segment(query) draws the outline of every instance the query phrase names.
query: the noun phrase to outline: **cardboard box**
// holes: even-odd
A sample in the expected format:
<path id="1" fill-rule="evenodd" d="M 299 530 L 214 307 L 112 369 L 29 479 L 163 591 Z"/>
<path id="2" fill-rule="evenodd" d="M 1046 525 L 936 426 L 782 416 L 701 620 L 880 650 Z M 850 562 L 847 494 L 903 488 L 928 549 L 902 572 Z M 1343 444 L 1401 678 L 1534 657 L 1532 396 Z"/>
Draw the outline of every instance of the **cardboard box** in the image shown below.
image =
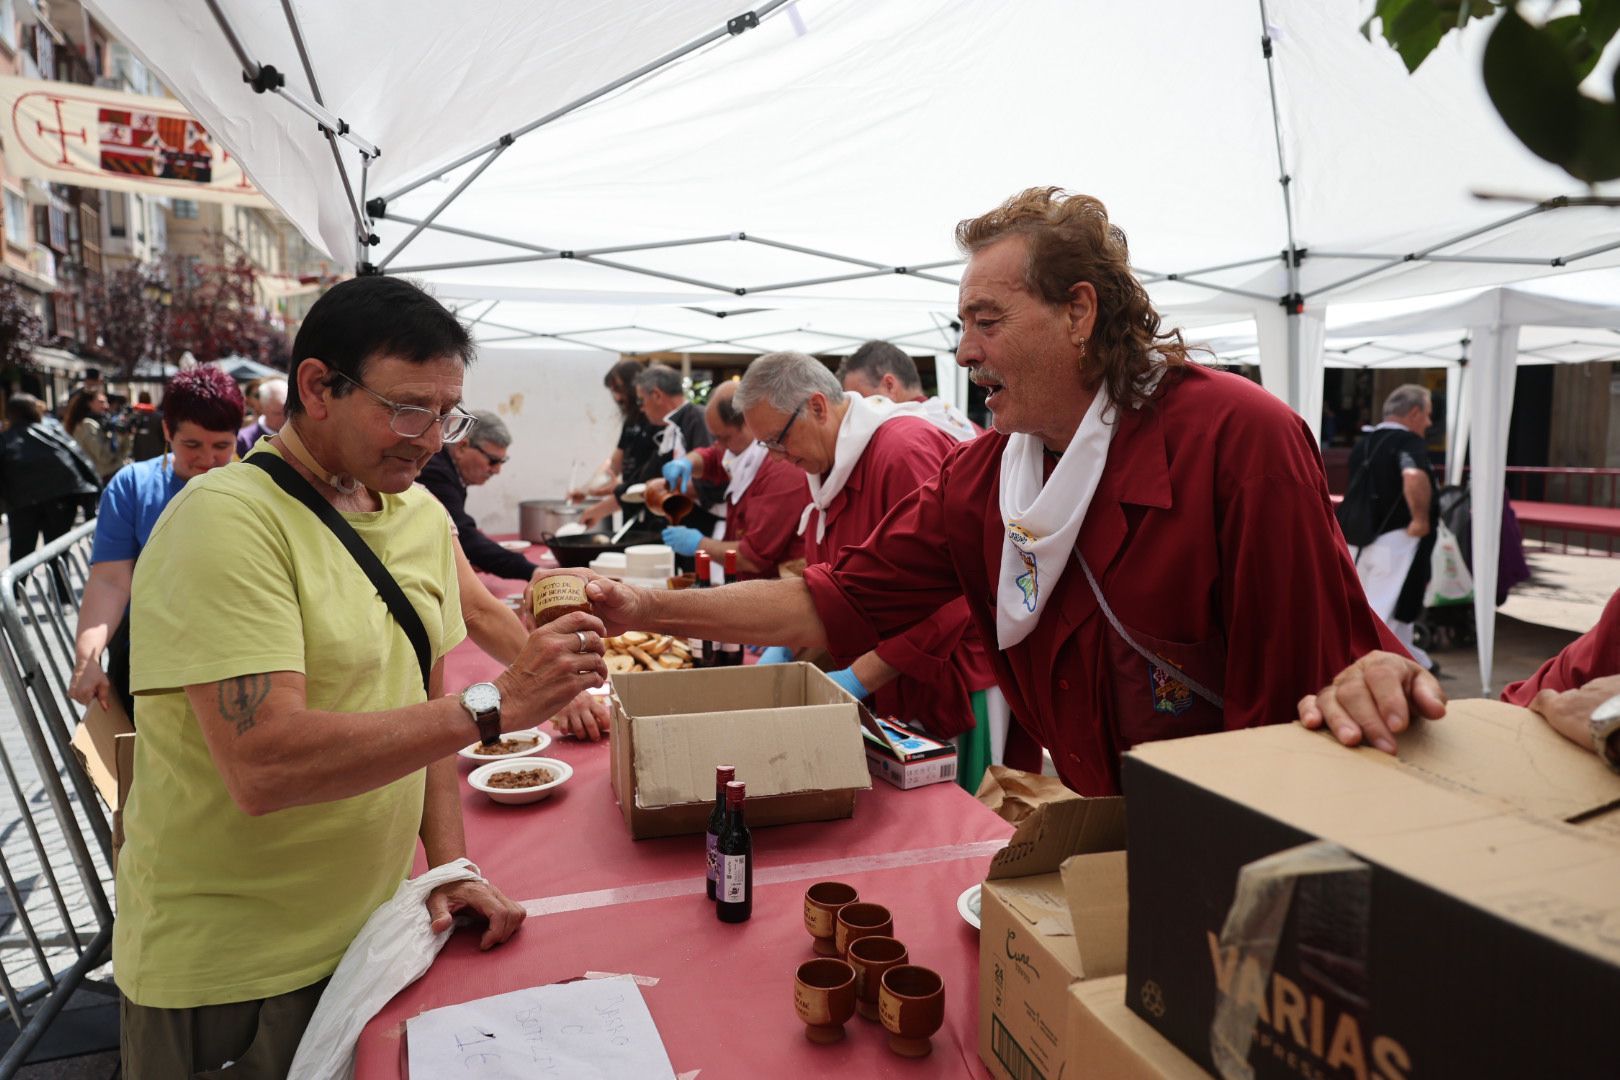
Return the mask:
<path id="1" fill-rule="evenodd" d="M 613 675 L 614 707 L 612 785 L 633 838 L 703 833 L 713 804 L 715 765 L 732 764 L 747 787 L 749 827 L 850 817 L 858 790 L 870 789 L 871 781 L 865 761 L 859 707 L 842 689 L 810 664 L 789 664 Z"/>
<path id="2" fill-rule="evenodd" d="M 890 720 L 863 718 L 863 733 L 868 766 L 871 773 L 905 790 L 935 783 L 953 781 L 957 774 L 957 751 L 953 745 L 937 741 Z"/>
<path id="3" fill-rule="evenodd" d="M 1040 805 L 1020 823 L 1008 846 L 996 855 L 981 892 L 979 1054 L 992 1075 L 1003 1080 L 1026 1080 L 1038 1076 L 1055 1079 L 1063 1073 L 1069 988 L 1076 980 L 1121 974 L 1125 968 L 1126 892 L 1124 803 L 1119 798 L 1089 799 L 1076 796 Z"/>
<path id="4" fill-rule="evenodd" d="M 1620 1061 L 1611 1037 L 1620 987 L 1620 849 L 1612 807 L 1620 797 L 1620 782 L 1591 752 L 1562 739 L 1533 714 L 1491 701 L 1452 703 L 1447 718 L 1403 736 L 1399 760 L 1369 749 L 1346 750 L 1325 734 L 1287 725 L 1140 746 L 1127 755 L 1124 776 L 1131 809 L 1128 1005 L 1206 1069 L 1253 1067 L 1255 1077 L 1409 1078 L 1467 1076 L 1615 1077 Z"/>
<path id="5" fill-rule="evenodd" d="M 1209 1075 L 1127 1007 L 1125 975 L 1076 982 L 1070 986 L 1066 1031 L 1063 1043 L 1066 1051 L 1065 1066 L 1060 1075 L 1067 1080 L 1206 1080 Z"/>
<path id="6" fill-rule="evenodd" d="M 123 841 L 122 824 L 122 809 L 127 801 L 133 776 L 135 728 L 115 696 L 109 708 L 102 708 L 98 702 L 92 701 L 74 732 L 70 744 L 96 790 L 110 810 L 114 867 Z"/>

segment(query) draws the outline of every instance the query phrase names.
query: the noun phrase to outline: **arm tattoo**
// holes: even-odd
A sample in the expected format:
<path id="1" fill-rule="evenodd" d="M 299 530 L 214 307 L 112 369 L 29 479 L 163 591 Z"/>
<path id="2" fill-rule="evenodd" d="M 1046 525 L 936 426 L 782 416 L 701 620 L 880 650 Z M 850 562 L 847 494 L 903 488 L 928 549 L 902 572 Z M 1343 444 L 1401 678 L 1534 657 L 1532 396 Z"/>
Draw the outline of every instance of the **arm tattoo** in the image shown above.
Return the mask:
<path id="1" fill-rule="evenodd" d="M 238 735 L 242 735 L 255 724 L 257 710 L 267 696 L 270 689 L 270 677 L 264 674 L 253 674 L 225 680 L 218 684 L 218 699 L 221 716 L 228 722 L 234 724 Z"/>

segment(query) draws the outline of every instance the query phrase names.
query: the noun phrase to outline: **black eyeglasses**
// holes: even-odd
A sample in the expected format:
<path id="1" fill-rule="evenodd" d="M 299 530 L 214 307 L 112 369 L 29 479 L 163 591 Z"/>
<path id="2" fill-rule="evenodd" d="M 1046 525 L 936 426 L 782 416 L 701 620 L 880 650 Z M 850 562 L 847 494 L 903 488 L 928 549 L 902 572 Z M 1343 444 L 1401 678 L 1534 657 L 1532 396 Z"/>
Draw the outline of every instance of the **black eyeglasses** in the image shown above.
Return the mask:
<path id="1" fill-rule="evenodd" d="M 384 397 L 364 384 L 340 371 L 333 369 L 332 373 L 362 390 L 391 410 L 390 427 L 394 433 L 406 438 L 418 438 L 427 433 L 434 423 L 440 423 L 443 442 L 449 444 L 458 442 L 465 438 L 475 421 L 475 417 L 459 408 L 453 408 L 442 415 L 424 407 L 400 404 Z"/>
<path id="2" fill-rule="evenodd" d="M 475 444 L 469 443 L 469 447 L 483 456 L 490 465 L 497 468 L 508 462 L 509 458 L 504 456 L 498 457 L 490 453 L 483 448 Z"/>
<path id="3" fill-rule="evenodd" d="M 787 422 L 775 438 L 761 441 L 768 450 L 785 451 L 785 441 L 790 430 L 808 403 L 808 398 L 792 411 Z"/>

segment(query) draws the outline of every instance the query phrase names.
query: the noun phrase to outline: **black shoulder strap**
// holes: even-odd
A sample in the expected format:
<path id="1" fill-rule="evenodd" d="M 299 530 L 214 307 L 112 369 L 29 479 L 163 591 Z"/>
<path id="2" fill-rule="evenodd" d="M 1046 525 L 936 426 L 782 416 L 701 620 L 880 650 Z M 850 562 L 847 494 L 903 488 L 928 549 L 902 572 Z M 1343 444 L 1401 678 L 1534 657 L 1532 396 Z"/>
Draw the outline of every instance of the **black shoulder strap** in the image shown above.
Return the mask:
<path id="1" fill-rule="evenodd" d="M 244 461 L 266 471 L 282 490 L 302 503 L 322 521 L 344 546 L 370 580 L 414 649 L 420 668 L 424 693 L 431 698 L 430 682 L 432 659 L 427 633 L 420 617 L 384 564 L 335 508 L 318 494 L 312 485 L 284 460 L 273 454 L 262 451 L 249 455 Z"/>

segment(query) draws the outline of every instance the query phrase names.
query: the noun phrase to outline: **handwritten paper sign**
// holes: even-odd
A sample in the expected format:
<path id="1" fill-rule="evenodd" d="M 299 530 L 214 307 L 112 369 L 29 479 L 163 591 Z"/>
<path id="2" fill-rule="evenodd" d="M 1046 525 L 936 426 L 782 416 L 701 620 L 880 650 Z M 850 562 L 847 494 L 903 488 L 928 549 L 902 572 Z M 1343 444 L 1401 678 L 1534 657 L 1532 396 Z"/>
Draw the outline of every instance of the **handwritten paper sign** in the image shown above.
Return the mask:
<path id="1" fill-rule="evenodd" d="M 479 1080 L 620 1080 L 625 1077 L 671 1080 L 676 1076 L 634 978 L 622 976 L 531 988 L 429 1011 L 407 1022 L 408 1062 L 412 1078 L 464 1077 Z"/>

